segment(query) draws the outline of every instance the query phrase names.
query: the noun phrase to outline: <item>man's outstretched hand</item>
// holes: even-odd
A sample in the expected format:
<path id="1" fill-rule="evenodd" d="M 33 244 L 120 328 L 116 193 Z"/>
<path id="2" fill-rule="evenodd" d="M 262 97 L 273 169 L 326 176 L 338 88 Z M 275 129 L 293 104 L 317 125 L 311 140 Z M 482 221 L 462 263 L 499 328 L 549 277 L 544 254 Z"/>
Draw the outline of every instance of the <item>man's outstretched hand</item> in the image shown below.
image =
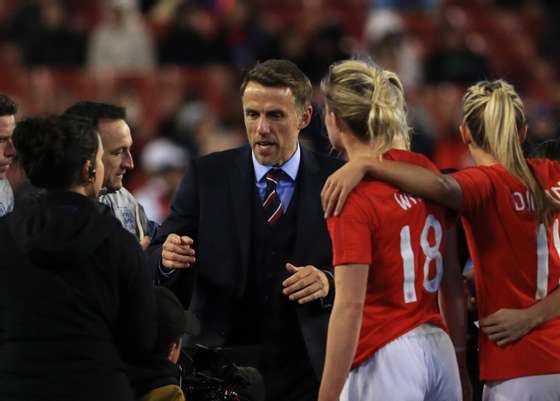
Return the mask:
<path id="1" fill-rule="evenodd" d="M 329 281 L 324 272 L 317 268 L 311 265 L 297 267 L 288 262 L 285 267 L 292 275 L 283 282 L 283 295 L 288 296 L 291 301 L 296 301 L 300 304 L 304 304 L 327 296 L 329 292 Z"/>
<path id="2" fill-rule="evenodd" d="M 192 247 L 194 241 L 189 236 L 180 236 L 176 234 L 169 234 L 164 243 L 162 249 L 162 267 L 169 269 L 182 269 L 190 267 L 192 263 L 196 262 L 195 255 L 195 251 Z"/>

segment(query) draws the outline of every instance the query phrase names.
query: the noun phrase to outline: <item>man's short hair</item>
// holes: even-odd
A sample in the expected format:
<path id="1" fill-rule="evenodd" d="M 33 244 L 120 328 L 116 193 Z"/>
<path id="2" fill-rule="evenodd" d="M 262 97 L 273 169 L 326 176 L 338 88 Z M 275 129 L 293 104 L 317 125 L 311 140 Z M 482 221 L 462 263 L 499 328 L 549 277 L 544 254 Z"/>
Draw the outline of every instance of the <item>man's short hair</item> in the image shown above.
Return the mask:
<path id="1" fill-rule="evenodd" d="M 0 117 L 7 116 L 15 115 L 17 113 L 18 107 L 16 103 L 9 97 L 5 95 L 1 94 L 0 95 Z"/>
<path id="2" fill-rule="evenodd" d="M 269 87 L 289 88 L 294 96 L 295 102 L 298 107 L 303 108 L 310 104 L 312 93 L 312 87 L 309 78 L 292 62 L 288 60 L 278 59 L 271 59 L 261 63 L 258 63 L 250 70 L 245 75 L 241 87 L 241 95 L 243 96 L 245 89 L 249 82 L 255 82 L 261 85 Z"/>
<path id="3" fill-rule="evenodd" d="M 101 120 L 126 120 L 126 109 L 123 107 L 107 103 L 88 101 L 81 101 L 74 104 L 64 111 L 63 115 L 74 115 L 89 118 L 96 127 Z"/>

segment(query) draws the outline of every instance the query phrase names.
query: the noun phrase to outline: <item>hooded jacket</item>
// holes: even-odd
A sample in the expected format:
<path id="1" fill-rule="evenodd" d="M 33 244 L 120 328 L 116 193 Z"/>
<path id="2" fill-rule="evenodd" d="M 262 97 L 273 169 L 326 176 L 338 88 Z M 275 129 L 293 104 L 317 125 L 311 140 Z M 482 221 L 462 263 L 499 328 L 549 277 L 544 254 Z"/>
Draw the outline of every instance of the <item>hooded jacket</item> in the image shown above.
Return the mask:
<path id="1" fill-rule="evenodd" d="M 119 222 L 95 201 L 73 192 L 52 192 L 17 205 L 13 213 L 0 219 L 0 400 L 133 400 L 123 362 L 134 362 L 134 358 L 150 351 L 155 339 L 155 307 L 152 288 L 144 264 L 144 255 L 136 239 L 122 228 Z"/>

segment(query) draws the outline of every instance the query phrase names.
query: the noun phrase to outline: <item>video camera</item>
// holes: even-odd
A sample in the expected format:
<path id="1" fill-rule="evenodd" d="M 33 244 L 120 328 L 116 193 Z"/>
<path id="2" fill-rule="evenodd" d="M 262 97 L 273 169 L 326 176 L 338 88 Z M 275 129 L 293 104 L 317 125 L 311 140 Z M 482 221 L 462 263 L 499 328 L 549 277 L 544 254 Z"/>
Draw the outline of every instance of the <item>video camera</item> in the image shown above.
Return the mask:
<path id="1" fill-rule="evenodd" d="M 195 401 L 264 401 L 264 384 L 261 373 L 254 367 L 240 367 L 226 359 L 226 350 L 222 348 L 210 348 L 198 345 L 194 349 L 182 350 L 178 365 L 181 371 L 181 386 L 188 400 Z"/>

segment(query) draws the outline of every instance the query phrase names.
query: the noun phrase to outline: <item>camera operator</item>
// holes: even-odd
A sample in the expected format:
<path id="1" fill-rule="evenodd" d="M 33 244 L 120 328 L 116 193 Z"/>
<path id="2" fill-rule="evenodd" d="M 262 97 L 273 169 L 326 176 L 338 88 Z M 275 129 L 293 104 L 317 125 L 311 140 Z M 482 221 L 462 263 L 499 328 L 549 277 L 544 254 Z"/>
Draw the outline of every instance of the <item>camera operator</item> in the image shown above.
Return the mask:
<path id="1" fill-rule="evenodd" d="M 200 330 L 198 320 L 189 312 L 184 310 L 182 305 L 171 291 L 163 287 L 154 288 L 156 301 L 158 334 L 153 352 L 145 357 L 139 365 L 129 366 L 129 374 L 135 393 L 135 399 L 143 401 L 184 401 L 185 397 L 180 385 L 177 363 L 181 352 L 181 338 L 182 334 L 197 335 Z"/>

